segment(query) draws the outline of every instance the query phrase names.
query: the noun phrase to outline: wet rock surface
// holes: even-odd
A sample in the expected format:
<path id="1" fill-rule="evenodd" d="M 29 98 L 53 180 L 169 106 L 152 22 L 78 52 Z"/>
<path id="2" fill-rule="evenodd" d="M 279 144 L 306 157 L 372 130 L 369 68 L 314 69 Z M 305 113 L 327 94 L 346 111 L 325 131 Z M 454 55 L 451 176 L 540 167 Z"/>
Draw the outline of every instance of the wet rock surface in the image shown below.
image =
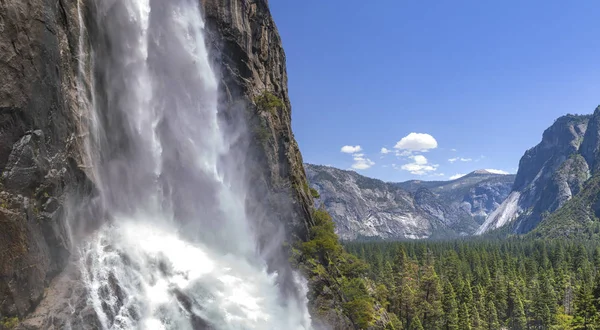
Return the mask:
<path id="1" fill-rule="evenodd" d="M 3 78 L 0 83 L 0 187 L 0 295 L 0 318 L 17 317 L 21 319 L 33 310 L 44 296 L 45 289 L 52 280 L 67 264 L 70 248 L 70 240 L 66 225 L 65 203 L 76 201 L 69 196 L 78 196 L 89 182 L 78 164 L 82 164 L 78 146 L 80 142 L 77 119 L 79 111 L 75 96 L 76 50 L 79 30 L 75 1 L 8 0 L 0 2 L 0 74 Z"/>

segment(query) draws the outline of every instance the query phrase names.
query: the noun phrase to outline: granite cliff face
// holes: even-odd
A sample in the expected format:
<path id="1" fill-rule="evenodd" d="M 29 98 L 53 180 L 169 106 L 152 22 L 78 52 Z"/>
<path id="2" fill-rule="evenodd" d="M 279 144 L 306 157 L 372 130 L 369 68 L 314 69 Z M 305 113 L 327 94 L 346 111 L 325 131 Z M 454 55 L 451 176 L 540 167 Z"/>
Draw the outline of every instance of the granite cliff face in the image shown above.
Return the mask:
<path id="1" fill-rule="evenodd" d="M 305 164 L 309 182 L 320 194 L 317 204 L 324 206 L 336 222 L 338 235 L 343 239 L 351 240 L 359 238 L 410 239 L 462 236 L 472 234 L 485 216 L 495 210 L 509 193 L 515 176 L 494 174 L 486 171 L 476 171 L 456 180 L 435 182 L 421 181 L 411 181 L 400 183 L 389 183 L 365 177 L 351 171 L 346 171 L 324 166 Z"/>
<path id="2" fill-rule="evenodd" d="M 103 219 L 94 205 L 94 169 L 89 166 L 89 147 L 86 143 L 89 114 L 83 101 L 92 94 L 91 51 L 96 42 L 98 26 L 94 25 L 95 6 L 93 0 L 25 1 L 9 1 L 0 2 L 0 73 L 6 78 L 0 85 L 0 165 L 2 169 L 0 201 L 0 320 L 26 319 L 19 326 L 24 329 L 49 329 L 70 326 L 83 329 L 98 327 L 98 321 L 85 299 L 86 292 L 80 284 L 81 275 L 76 264 L 69 261 L 78 242 Z M 220 114 L 230 126 L 232 134 L 242 127 L 247 127 L 250 140 L 239 137 L 235 152 L 243 152 L 251 188 L 247 200 L 247 208 L 253 218 L 260 219 L 262 245 L 284 243 L 271 241 L 280 223 L 285 223 L 288 241 L 303 240 L 311 223 L 312 199 L 309 194 L 301 155 L 291 129 L 291 107 L 288 96 L 285 56 L 277 30 L 265 0 L 200 0 L 206 20 L 207 40 L 220 75 Z M 339 312 L 335 299 L 322 319 L 343 330 L 351 326 L 350 320 Z M 289 257 L 280 251 L 266 256 L 269 267 L 276 268 Z M 260 101 L 266 94 L 278 100 L 275 105 L 263 106 Z M 67 311 L 67 307 L 75 309 L 77 317 Z"/>
<path id="3" fill-rule="evenodd" d="M 582 190 L 586 182 L 594 172 L 593 169 L 596 165 L 597 141 L 598 128 L 596 122 L 600 114 L 597 109 L 593 116 L 568 115 L 558 118 L 552 126 L 545 131 L 540 144 L 527 151 L 521 159 L 516 179 L 511 194 L 499 209 L 490 215 L 478 230 L 479 234 L 508 225 L 512 233 L 526 233 L 533 229 L 550 214 L 559 209 Z"/>
<path id="4" fill-rule="evenodd" d="M 302 237 L 310 222 L 310 210 L 312 199 L 304 188 L 306 178 L 298 145 L 294 138 L 291 127 L 291 108 L 287 87 L 286 61 L 281 39 L 269 10 L 267 0 L 238 0 L 232 1 L 206 0 L 201 2 L 207 21 L 207 28 L 215 63 L 220 68 L 222 97 L 221 103 L 223 115 L 229 117 L 234 123 L 237 119 L 249 124 L 250 134 L 255 137 L 252 142 L 245 166 L 255 172 L 249 176 L 255 179 L 250 183 L 255 189 L 254 197 L 264 203 L 265 199 L 281 214 L 274 215 L 272 219 L 288 218 L 292 234 Z M 282 104 L 268 109 L 260 106 L 258 99 L 268 93 L 278 99 Z M 294 194 L 293 205 L 282 203 L 290 194 Z M 257 204 L 255 200 L 249 200 L 248 205 Z"/>
<path id="5" fill-rule="evenodd" d="M 270 12 L 267 1 L 261 0 L 252 1 L 244 0 L 229 1 L 215 0 L 201 1 L 207 24 L 207 32 L 213 59 L 221 74 L 220 89 L 221 93 L 220 110 L 230 123 L 234 132 L 241 126 L 248 130 L 251 138 L 249 142 L 240 137 L 240 152 L 246 153 L 244 166 L 247 170 L 251 191 L 246 204 L 253 217 L 262 219 L 261 227 L 276 230 L 276 224 L 284 219 L 289 234 L 298 239 L 304 239 L 311 222 L 312 199 L 305 187 L 306 178 L 302 164 L 302 158 L 291 128 L 291 106 L 288 95 L 285 56 L 280 37 Z M 266 245 L 274 236 L 264 229 L 262 239 Z M 275 100 L 273 105 L 263 105 L 261 99 L 268 96 Z M 277 258 L 288 258 L 282 255 Z"/>
<path id="6" fill-rule="evenodd" d="M 558 192 L 555 198 L 558 202 L 552 205 L 543 215 L 540 224 L 531 232 L 531 236 L 542 237 L 552 237 L 584 239 L 597 239 L 600 231 L 600 174 L 599 170 L 600 158 L 599 152 L 600 148 L 600 107 L 598 107 L 589 119 L 586 131 L 580 144 L 578 151 L 562 164 L 554 176 Z"/>
<path id="7" fill-rule="evenodd" d="M 76 1 L 9 0 L 0 2 L 0 74 L 3 78 L 0 84 L 0 167 L 2 171 L 0 193 L 0 320 L 12 317 L 22 317 L 31 312 L 44 296 L 44 291 L 51 279 L 66 266 L 72 246 L 66 219 L 87 216 L 77 211 L 80 205 L 90 206 L 87 196 L 91 196 L 93 188 L 85 173 L 85 162 L 81 154 L 85 131 L 81 129 L 86 116 L 81 111 L 76 89 L 79 65 L 77 58 L 81 30 Z"/>

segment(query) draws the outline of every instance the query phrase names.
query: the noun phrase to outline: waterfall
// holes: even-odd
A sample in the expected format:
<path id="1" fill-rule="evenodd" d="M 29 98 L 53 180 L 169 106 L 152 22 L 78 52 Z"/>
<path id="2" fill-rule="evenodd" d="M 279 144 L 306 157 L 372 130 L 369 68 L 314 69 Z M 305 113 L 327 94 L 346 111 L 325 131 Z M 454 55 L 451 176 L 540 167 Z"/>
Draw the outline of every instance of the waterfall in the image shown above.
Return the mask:
<path id="1" fill-rule="evenodd" d="M 89 119 L 87 153 L 91 163 L 105 218 L 97 230 L 81 246 L 81 268 L 91 305 L 104 329 L 310 329 L 311 321 L 306 306 L 306 286 L 298 275 L 295 279 L 300 295 L 283 295 L 275 272 L 270 272 L 257 247 L 257 236 L 245 211 L 246 190 L 239 163 L 244 161 L 232 151 L 232 141 L 218 115 L 218 82 L 204 38 L 204 23 L 197 0 L 95 0 L 94 11 L 97 31 L 93 41 L 93 88 L 95 92 L 90 105 L 94 112 Z"/>

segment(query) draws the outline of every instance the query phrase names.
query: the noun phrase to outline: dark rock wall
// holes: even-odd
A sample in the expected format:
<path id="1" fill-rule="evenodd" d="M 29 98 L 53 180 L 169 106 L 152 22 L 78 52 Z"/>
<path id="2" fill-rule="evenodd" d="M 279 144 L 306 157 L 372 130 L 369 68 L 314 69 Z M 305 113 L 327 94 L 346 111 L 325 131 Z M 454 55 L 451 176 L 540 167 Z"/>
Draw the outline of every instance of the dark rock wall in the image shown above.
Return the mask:
<path id="1" fill-rule="evenodd" d="M 69 217 L 77 216 L 66 212 L 65 203 L 77 203 L 75 196 L 88 196 L 92 188 L 83 170 L 83 160 L 79 153 L 83 140 L 80 128 L 82 113 L 77 101 L 76 85 L 78 35 L 80 30 L 76 2 L 72 0 L 49 1 L 35 0 L 8 0 L 0 2 L 0 94 L 0 208 L 0 320 L 9 317 L 21 317 L 30 312 L 43 297 L 45 288 L 53 277 L 63 269 L 69 256 L 70 239 L 66 224 Z"/>

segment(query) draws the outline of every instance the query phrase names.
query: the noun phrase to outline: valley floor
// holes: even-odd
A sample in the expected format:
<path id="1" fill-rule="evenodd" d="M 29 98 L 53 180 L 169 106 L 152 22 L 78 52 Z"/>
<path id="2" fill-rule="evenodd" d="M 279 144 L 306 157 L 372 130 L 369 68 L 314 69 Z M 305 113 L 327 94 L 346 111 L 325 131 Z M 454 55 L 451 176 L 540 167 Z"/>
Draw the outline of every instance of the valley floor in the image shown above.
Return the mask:
<path id="1" fill-rule="evenodd" d="M 375 288 L 371 297 L 387 308 L 396 329 L 600 329 L 600 243 L 591 241 L 581 242 L 562 240 L 543 241 L 515 238 L 507 240 L 472 240 L 437 242 L 427 241 L 403 242 L 354 242 L 346 244 L 346 249 L 369 265 L 365 281 Z"/>

